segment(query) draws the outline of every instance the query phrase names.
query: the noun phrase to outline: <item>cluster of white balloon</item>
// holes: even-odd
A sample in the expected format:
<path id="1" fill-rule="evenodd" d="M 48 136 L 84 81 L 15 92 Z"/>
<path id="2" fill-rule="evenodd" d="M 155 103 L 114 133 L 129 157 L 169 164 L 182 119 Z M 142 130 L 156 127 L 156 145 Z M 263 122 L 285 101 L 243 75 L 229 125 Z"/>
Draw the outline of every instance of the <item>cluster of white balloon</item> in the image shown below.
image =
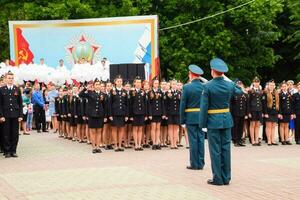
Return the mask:
<path id="1" fill-rule="evenodd" d="M 14 66 L 8 66 L 4 63 L 0 63 L 0 76 L 10 71 L 15 74 L 15 84 L 22 84 L 26 81 L 35 81 L 42 82 L 46 84 L 51 82 L 57 85 L 62 85 L 66 83 L 66 82 L 71 85 L 74 79 L 78 82 L 82 82 L 95 80 L 97 78 L 100 80 L 106 81 L 110 78 L 109 67 L 109 61 L 106 61 L 104 65 L 100 62 L 93 64 L 92 65 L 88 63 L 84 64 L 76 64 L 72 66 L 71 70 L 69 70 L 64 66 L 57 66 L 56 68 L 48 66 L 44 64 L 40 65 L 41 64 L 20 64 L 18 67 Z"/>

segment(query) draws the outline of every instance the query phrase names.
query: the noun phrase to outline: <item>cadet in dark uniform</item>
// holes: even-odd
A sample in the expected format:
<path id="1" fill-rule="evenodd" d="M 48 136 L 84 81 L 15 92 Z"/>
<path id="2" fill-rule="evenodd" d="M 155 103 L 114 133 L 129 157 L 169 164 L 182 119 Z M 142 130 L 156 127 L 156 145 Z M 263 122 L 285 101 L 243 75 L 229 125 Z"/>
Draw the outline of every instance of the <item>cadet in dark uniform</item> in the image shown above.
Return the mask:
<path id="1" fill-rule="evenodd" d="M 61 111 L 60 111 L 62 122 L 62 132 L 65 139 L 67 138 L 68 130 L 67 131 L 68 112 L 68 98 L 67 91 L 68 91 L 66 87 L 63 88 L 62 98 L 60 100 L 60 105 Z"/>
<path id="2" fill-rule="evenodd" d="M 291 143 L 289 140 L 289 123 L 292 118 L 293 118 L 292 111 L 292 96 L 288 91 L 288 87 L 286 82 L 282 82 L 281 85 L 281 90 L 279 96 L 279 113 L 280 131 L 281 141 L 282 145 L 291 145 Z"/>
<path id="3" fill-rule="evenodd" d="M 0 88 L 0 119 L 3 124 L 2 126 L 3 132 L 3 142 L 4 154 L 6 158 L 13 157 L 18 157 L 16 153 L 18 143 L 19 135 L 19 122 L 21 122 L 23 114 L 22 109 L 22 98 L 20 89 L 14 85 L 14 74 L 9 71 L 6 75 L 6 83 L 7 85 Z"/>
<path id="4" fill-rule="evenodd" d="M 69 132 L 69 140 L 76 141 L 76 129 L 77 131 L 76 124 L 76 117 L 75 119 L 76 111 L 76 107 L 78 96 L 75 94 L 78 93 L 78 87 L 75 86 L 75 85 L 72 87 L 70 87 L 69 98 L 69 104 L 68 102 L 69 110 L 68 114 L 69 120 L 69 127 L 70 125 Z"/>
<path id="5" fill-rule="evenodd" d="M 238 147 L 245 146 L 245 144 L 243 144 L 242 140 L 244 125 L 245 118 L 249 117 L 248 116 L 247 113 L 248 115 L 247 107 L 248 109 L 247 101 L 248 103 L 248 98 L 246 93 L 241 93 L 243 94 L 234 94 L 231 100 L 231 103 L 230 108 L 233 119 L 234 125 L 232 129 L 232 139 L 234 144 Z M 242 89 L 243 87 L 243 85 L 241 81 L 237 81 L 237 83 Z"/>
<path id="6" fill-rule="evenodd" d="M 180 119 L 179 114 L 180 100 L 181 96 L 181 92 L 177 90 L 177 81 L 175 80 L 171 80 L 171 91 L 170 89 L 167 93 L 167 105 L 166 109 L 168 121 L 168 127 L 169 139 L 171 143 L 171 149 L 178 149 L 177 144 L 179 131 Z"/>
<path id="7" fill-rule="evenodd" d="M 112 90 L 111 92 L 110 105 L 110 117 L 112 133 L 113 141 L 115 146 L 115 150 L 116 152 L 125 151 L 122 147 L 122 143 L 125 131 L 126 121 L 128 121 L 129 111 L 129 107 L 128 100 L 127 91 L 123 89 L 123 80 L 121 76 L 117 76 L 115 80 L 115 86 Z"/>
<path id="8" fill-rule="evenodd" d="M 142 144 L 143 148 L 150 148 L 150 144 L 152 143 L 151 138 L 151 121 L 149 117 L 146 118 L 148 119 L 145 122 L 145 124 L 143 132 L 144 132 L 142 140 Z M 150 103 L 149 99 L 151 88 L 150 89 L 150 84 L 148 80 L 144 80 L 142 86 L 142 90 L 145 92 L 146 96 L 146 104 L 149 108 L 149 104 Z M 152 110 L 148 109 L 147 117 L 148 116 L 149 116 L 151 111 Z"/>
<path id="9" fill-rule="evenodd" d="M 267 142 L 269 146 L 274 145 L 278 145 L 275 141 L 275 128 L 278 121 L 279 103 L 279 95 L 275 87 L 275 83 L 272 79 L 268 84 L 268 87 L 265 92 L 265 99 L 263 106 L 263 111 L 266 123 L 266 130 Z"/>
<path id="10" fill-rule="evenodd" d="M 252 89 L 249 90 L 248 107 L 247 112 L 248 110 L 248 116 L 250 120 L 250 132 L 251 142 L 253 146 L 260 146 L 259 138 L 260 126 L 262 122 L 263 112 L 262 114 L 263 108 L 264 95 L 260 85 L 260 81 L 256 76 L 253 81 L 253 85 Z"/>
<path id="11" fill-rule="evenodd" d="M 200 105 L 201 97 L 203 89 L 203 85 L 198 78 L 203 74 L 203 70 L 199 67 L 195 65 L 189 65 L 189 78 L 191 82 L 183 86 L 183 90 L 180 105 L 180 124 L 184 127 L 186 126 L 188 135 L 190 148 L 189 147 L 190 155 L 190 166 L 187 166 L 187 169 L 198 170 L 203 169 L 205 163 L 204 160 L 204 139 L 205 134 L 199 126 L 200 109 Z"/>
<path id="12" fill-rule="evenodd" d="M 126 123 L 124 142 L 125 148 L 132 148 L 130 143 L 132 138 L 132 122 L 131 120 L 127 120 Z M 128 108 L 132 107 L 130 105 L 130 96 L 131 84 L 127 81 L 125 84 L 124 88 L 126 91 L 127 96 Z"/>
<path id="13" fill-rule="evenodd" d="M 82 98 L 88 98 L 88 114 L 88 123 L 90 134 L 91 141 L 93 149 L 92 153 L 100 153 L 102 152 L 100 148 L 99 147 L 101 133 L 103 126 L 105 120 L 106 122 L 107 118 L 107 107 L 108 105 L 106 101 L 105 103 L 105 94 L 100 91 L 101 87 L 101 83 L 97 78 L 94 82 L 94 90 L 93 90 L 89 87 L 82 90 L 78 95 Z"/>
<path id="14" fill-rule="evenodd" d="M 105 150 L 110 150 L 114 149 L 113 146 L 113 141 L 111 129 L 111 122 L 109 118 L 108 118 L 106 122 L 104 124 L 104 131 L 103 129 L 104 134 L 103 134 L 105 138 L 104 139 L 104 140 L 106 144 Z M 113 87 L 113 84 L 112 84 L 109 79 L 106 83 L 105 89 L 106 91 L 106 98 L 109 103 L 110 101 L 111 95 L 111 91 Z"/>
<path id="15" fill-rule="evenodd" d="M 165 148 L 166 146 L 167 148 L 167 141 L 168 131 L 167 116 L 165 116 L 165 117 L 161 122 L 161 138 L 160 136 L 161 147 Z M 161 90 L 163 99 L 163 103 L 166 110 L 167 104 L 167 92 L 169 89 L 166 81 L 164 80 L 162 80 L 161 83 Z"/>
<path id="16" fill-rule="evenodd" d="M 148 113 L 146 94 L 141 88 L 142 84 L 141 79 L 139 76 L 135 78 L 134 83 L 134 89 L 130 91 L 130 118 L 132 121 L 133 130 L 133 134 L 135 145 L 135 150 L 138 151 L 142 151 L 143 149 L 141 145 L 142 145 L 142 141 L 143 129 L 145 125 L 145 121 L 147 120 L 147 115 Z"/>
<path id="17" fill-rule="evenodd" d="M 78 89 L 75 89 L 74 94 L 77 98 L 76 97 L 75 115 L 75 119 L 77 127 L 76 128 L 77 140 L 78 138 L 79 143 L 83 143 L 84 142 L 84 138 L 85 126 L 84 127 L 85 122 L 83 118 L 84 118 L 85 111 L 85 107 L 84 100 L 83 98 L 79 97 L 79 90 L 81 91 L 84 89 L 82 88 L 77 91 L 76 90 Z"/>
<path id="18" fill-rule="evenodd" d="M 152 148 L 154 150 L 161 150 L 160 139 L 161 121 L 166 118 L 166 113 L 162 91 L 159 88 L 159 81 L 156 77 L 152 82 L 152 89 L 149 94 L 149 110 L 151 110 L 152 115 L 150 116 L 149 117 L 151 121 L 151 138 L 153 143 Z"/>
<path id="19" fill-rule="evenodd" d="M 293 100 L 293 112 L 294 116 L 293 116 L 295 120 L 295 140 L 296 144 L 300 145 L 300 82 L 298 83 L 297 84 L 297 88 L 298 92 L 293 94 L 292 98 Z"/>
<path id="20" fill-rule="evenodd" d="M 223 60 L 216 58 L 210 61 L 212 80 L 206 83 L 202 95 L 200 106 L 200 122 L 199 124 L 200 128 L 207 128 L 208 132 L 208 139 L 211 162 L 213 178 L 206 183 L 216 185 L 228 185 L 231 179 L 231 129 L 233 126 L 233 122 L 229 107 L 232 95 L 236 93 L 242 93 L 242 90 L 232 82 L 224 80 L 223 74 L 228 71 L 227 65 Z"/>
<path id="21" fill-rule="evenodd" d="M 54 102 L 55 109 L 55 113 L 56 119 L 58 124 L 57 125 L 59 137 L 62 137 L 62 126 L 61 111 L 61 100 L 63 91 L 61 87 L 59 90 L 59 93 L 57 97 L 55 97 Z"/>

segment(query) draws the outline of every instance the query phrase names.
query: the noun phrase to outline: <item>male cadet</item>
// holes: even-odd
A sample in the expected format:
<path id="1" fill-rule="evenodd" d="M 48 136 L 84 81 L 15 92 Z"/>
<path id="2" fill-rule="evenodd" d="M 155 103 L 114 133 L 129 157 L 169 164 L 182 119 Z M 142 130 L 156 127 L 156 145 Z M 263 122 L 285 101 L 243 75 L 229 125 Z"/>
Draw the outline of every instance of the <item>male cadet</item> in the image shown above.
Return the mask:
<path id="1" fill-rule="evenodd" d="M 9 71 L 6 75 L 6 85 L 0 88 L 0 119 L 2 123 L 4 148 L 4 152 L 5 158 L 18 157 L 16 153 L 17 146 L 19 137 L 19 123 L 22 119 L 23 114 L 22 109 L 22 98 L 20 89 L 14 85 L 14 74 Z"/>
<path id="2" fill-rule="evenodd" d="M 224 73 L 228 71 L 228 67 L 224 61 L 218 58 L 215 58 L 210 61 L 212 80 L 205 84 L 201 99 L 200 108 L 200 119 L 199 124 L 200 128 L 207 128 L 208 132 L 208 137 L 209 149 L 211 160 L 213 179 L 208 180 L 207 183 L 213 185 L 228 185 L 231 179 L 231 142 L 231 129 L 233 126 L 233 120 L 229 108 L 232 95 L 239 93 L 242 93 L 242 90 L 232 82 L 224 79 Z"/>
<path id="3" fill-rule="evenodd" d="M 199 170 L 203 169 L 204 165 L 204 134 L 199 126 L 199 116 L 201 95 L 203 90 L 203 85 L 200 81 L 199 77 L 203 74 L 203 70 L 199 67 L 195 65 L 189 65 L 189 79 L 191 82 L 183 86 L 183 91 L 181 99 L 180 108 L 180 123 L 183 127 L 186 126 L 187 130 L 190 147 L 189 152 L 190 150 L 190 166 L 187 166 L 187 169 L 195 170 Z"/>

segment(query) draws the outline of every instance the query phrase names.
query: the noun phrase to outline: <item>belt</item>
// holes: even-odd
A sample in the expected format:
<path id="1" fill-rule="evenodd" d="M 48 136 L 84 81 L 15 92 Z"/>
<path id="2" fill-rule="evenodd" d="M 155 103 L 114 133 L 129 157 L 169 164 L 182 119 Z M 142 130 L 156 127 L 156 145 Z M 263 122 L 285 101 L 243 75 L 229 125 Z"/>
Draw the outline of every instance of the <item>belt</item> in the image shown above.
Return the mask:
<path id="1" fill-rule="evenodd" d="M 229 108 L 225 108 L 227 109 L 214 109 L 208 110 L 208 114 L 213 114 L 228 113 L 230 111 Z"/>
<path id="2" fill-rule="evenodd" d="M 199 112 L 200 110 L 200 108 L 189 108 L 184 110 L 186 111 L 184 112 Z"/>

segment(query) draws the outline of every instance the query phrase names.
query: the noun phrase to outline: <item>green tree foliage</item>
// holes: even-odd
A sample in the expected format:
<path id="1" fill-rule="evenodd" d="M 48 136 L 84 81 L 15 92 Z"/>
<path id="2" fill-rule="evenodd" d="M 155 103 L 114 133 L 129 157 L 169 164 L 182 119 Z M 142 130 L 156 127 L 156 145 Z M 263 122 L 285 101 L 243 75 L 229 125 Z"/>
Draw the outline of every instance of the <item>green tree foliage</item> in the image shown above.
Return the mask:
<path id="1" fill-rule="evenodd" d="M 205 77 L 209 78 L 209 60 L 213 57 L 218 56 L 224 59 L 230 66 L 229 76 L 233 78 L 239 78 L 249 83 L 254 76 L 261 72 L 264 79 L 272 77 L 266 71 L 275 71 L 281 67 L 281 61 L 287 58 L 294 70 L 295 60 L 299 57 L 299 53 L 290 54 L 299 48 L 299 3 L 295 0 L 257 0 L 253 3 L 241 8 L 213 18 L 189 25 L 168 30 L 160 31 L 159 42 L 162 76 L 172 78 L 178 78 L 184 81 L 186 79 L 187 65 L 194 63 L 202 67 L 206 73 Z M 159 18 L 159 27 L 163 28 L 201 18 L 220 12 L 249 1 L 246 0 L 142 0 L 1 0 L 0 5 L 1 9 L 0 16 L 0 59 L 9 58 L 9 45 L 8 20 L 39 20 L 62 19 L 73 19 L 140 15 L 157 14 Z M 292 26 L 294 31 L 286 31 L 286 26 Z M 282 80 L 286 78 L 279 75 L 275 78 Z M 284 20 L 277 16 L 284 16 Z M 279 49 L 284 49 L 282 53 Z"/>

